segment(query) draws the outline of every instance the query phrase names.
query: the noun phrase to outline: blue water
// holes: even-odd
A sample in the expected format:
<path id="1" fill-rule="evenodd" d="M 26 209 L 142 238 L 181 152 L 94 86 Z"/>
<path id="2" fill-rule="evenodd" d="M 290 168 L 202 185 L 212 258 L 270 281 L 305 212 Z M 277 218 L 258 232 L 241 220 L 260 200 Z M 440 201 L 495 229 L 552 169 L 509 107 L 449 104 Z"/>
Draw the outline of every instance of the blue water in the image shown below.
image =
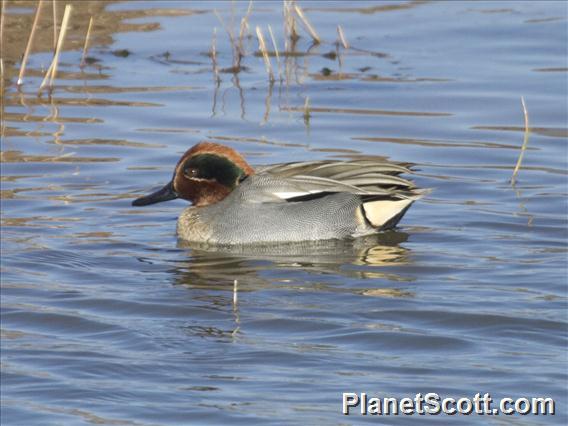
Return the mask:
<path id="1" fill-rule="evenodd" d="M 344 424 L 375 423 L 560 424 L 567 422 L 567 178 L 568 160 L 567 5 L 563 2 L 300 2 L 324 43 L 314 47 L 302 27 L 294 56 L 270 58 L 277 78 L 271 85 L 257 47 L 254 27 L 261 26 L 272 52 L 267 24 L 271 26 L 281 55 L 284 47 L 281 2 L 253 2 L 241 73 L 224 72 L 233 62 L 229 37 L 212 9 L 236 32 L 249 3 L 231 2 L 76 2 L 52 97 L 36 93 L 51 58 L 50 2 L 46 8 L 21 92 L 14 85 L 35 9 L 6 4 L 4 35 L 11 46 L 4 55 L 2 162 L 2 382 L 2 425 Z M 178 244 L 174 222 L 186 203 L 178 200 L 141 209 L 129 206 L 133 198 L 167 182 L 181 153 L 202 139 L 227 144 L 243 154 L 254 165 L 313 159 L 347 159 L 362 155 L 378 155 L 416 164 L 415 183 L 434 192 L 413 205 L 397 229 L 367 241 L 339 243 L 307 250 L 213 251 Z M 494 398 L 551 397 L 557 402 L 555 416 L 366 416 L 341 414 L 342 391 L 401 398 L 432 392 L 455 399 L 488 393 Z M 526 102 L 531 130 L 516 185 L 509 183 L 525 137 L 521 96 Z M 95 18 L 87 68 L 79 68 L 89 15 Z M 220 83 L 216 85 L 209 53 L 214 26 Z M 336 47 L 337 25 L 342 27 L 351 48 Z M 310 117 L 303 117 L 307 97 Z"/>

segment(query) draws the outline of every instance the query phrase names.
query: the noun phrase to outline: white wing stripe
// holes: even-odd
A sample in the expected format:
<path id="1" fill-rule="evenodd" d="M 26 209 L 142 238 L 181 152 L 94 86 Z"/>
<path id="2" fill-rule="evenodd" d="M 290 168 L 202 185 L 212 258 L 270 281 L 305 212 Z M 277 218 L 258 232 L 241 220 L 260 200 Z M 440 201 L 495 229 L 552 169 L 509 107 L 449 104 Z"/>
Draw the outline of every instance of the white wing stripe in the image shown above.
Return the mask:
<path id="1" fill-rule="evenodd" d="M 323 192 L 320 190 L 310 190 L 312 191 L 294 192 L 274 192 L 273 194 L 279 198 L 283 199 L 287 199 L 313 194 Z"/>

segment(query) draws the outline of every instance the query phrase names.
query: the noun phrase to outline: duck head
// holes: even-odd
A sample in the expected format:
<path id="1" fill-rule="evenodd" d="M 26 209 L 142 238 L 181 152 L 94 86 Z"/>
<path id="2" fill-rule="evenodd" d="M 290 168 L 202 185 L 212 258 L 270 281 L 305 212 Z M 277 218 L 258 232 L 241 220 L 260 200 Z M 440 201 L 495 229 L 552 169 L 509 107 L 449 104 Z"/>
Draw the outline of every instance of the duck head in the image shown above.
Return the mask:
<path id="1" fill-rule="evenodd" d="M 196 206 L 204 206 L 221 201 L 247 177 L 255 173 L 241 155 L 231 148 L 215 143 L 203 142 L 194 146 L 183 154 L 175 168 L 172 180 L 162 188 L 151 194 L 137 199 L 132 202 L 132 206 L 143 206 L 180 198 L 190 201 Z"/>

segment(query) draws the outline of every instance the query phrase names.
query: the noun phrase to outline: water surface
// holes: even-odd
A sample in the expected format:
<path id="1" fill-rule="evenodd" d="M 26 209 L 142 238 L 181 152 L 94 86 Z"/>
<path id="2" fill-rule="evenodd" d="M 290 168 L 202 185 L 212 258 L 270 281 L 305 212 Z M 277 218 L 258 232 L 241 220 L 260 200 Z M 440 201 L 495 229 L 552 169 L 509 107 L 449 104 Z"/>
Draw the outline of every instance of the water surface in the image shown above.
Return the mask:
<path id="1" fill-rule="evenodd" d="M 407 424 L 415 418 L 342 416 L 341 392 L 359 392 L 399 398 L 432 391 L 454 399 L 489 392 L 493 398 L 545 396 L 557 400 L 556 417 L 515 417 L 517 424 L 564 424 L 567 420 L 567 162 L 567 7 L 565 2 L 301 2 L 323 42 L 314 46 L 306 32 L 285 55 L 281 3 L 253 2 L 241 71 L 234 74 L 231 44 L 213 9 L 236 34 L 248 3 L 159 1 L 161 2 L 76 2 L 53 92 L 37 94 L 53 52 L 52 4 L 46 1 L 22 88 L 14 86 L 35 10 L 31 2 L 6 2 L 4 15 L 2 162 L 2 425 L 100 424 L 131 425 L 218 424 L 351 424 L 363 421 Z M 416 184 L 435 190 L 411 208 L 396 230 L 362 241 L 273 250 L 214 250 L 177 244 L 174 222 L 186 203 L 179 200 L 142 209 L 129 206 L 132 199 L 168 181 L 180 153 L 201 140 L 221 142 L 241 151 L 253 165 L 316 159 L 346 159 L 374 155 L 417 164 Z M 525 98 L 532 130 L 516 185 L 509 184 L 525 136 L 521 96 Z M 268 43 L 276 81 L 270 84 L 254 34 L 260 24 Z M 89 16 L 95 16 L 86 67 L 79 68 Z M 460 420 L 477 424 L 510 422 L 509 416 L 475 416 Z M 209 53 L 215 26 L 219 83 L 215 78 Z M 419 417 L 420 422 L 455 424 L 456 417 Z M 336 46 L 338 24 L 344 31 L 351 48 Z M 268 32 L 270 23 L 279 50 L 280 72 Z M 63 16 L 64 2 L 57 2 L 58 17 Z"/>

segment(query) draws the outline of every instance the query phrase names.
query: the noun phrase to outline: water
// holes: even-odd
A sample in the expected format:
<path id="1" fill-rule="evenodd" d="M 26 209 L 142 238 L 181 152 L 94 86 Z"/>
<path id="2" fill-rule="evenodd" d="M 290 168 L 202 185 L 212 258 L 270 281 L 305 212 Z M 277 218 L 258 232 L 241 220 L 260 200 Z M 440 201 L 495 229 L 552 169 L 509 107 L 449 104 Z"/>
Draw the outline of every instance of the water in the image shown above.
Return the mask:
<path id="1" fill-rule="evenodd" d="M 341 415 L 341 392 L 366 392 L 371 396 L 413 397 L 418 392 L 457 398 L 488 392 L 493 397 L 553 397 L 558 405 L 555 417 L 515 416 L 518 424 L 564 424 L 567 420 L 567 279 L 567 7 L 565 2 L 508 2 L 300 3 L 324 42 L 312 48 L 305 31 L 288 63 L 287 83 L 270 85 L 255 38 L 245 38 L 244 70 L 236 75 L 222 69 L 232 67 L 230 40 L 212 10 L 216 8 L 227 26 L 238 26 L 248 4 L 237 3 L 231 19 L 231 3 L 165 2 L 76 2 L 52 97 L 36 95 L 53 48 L 50 3 L 46 3 L 21 92 L 14 86 L 35 10 L 28 4 L 5 5 L 2 173 L 2 425 L 104 424 L 133 425 L 216 424 L 348 424 L 366 422 L 406 424 L 416 418 Z M 185 202 L 175 201 L 145 208 L 131 208 L 131 199 L 167 182 L 180 153 L 203 139 L 224 143 L 243 153 L 255 165 L 304 160 L 378 155 L 418 164 L 417 184 L 435 191 L 412 207 L 396 230 L 363 241 L 278 250 L 215 251 L 177 244 L 174 223 Z M 282 4 L 255 2 L 249 20 L 250 31 L 261 25 L 270 50 L 269 23 L 282 53 Z M 509 184 L 525 133 L 520 97 L 524 96 L 532 129 L 517 183 Z M 89 15 L 95 15 L 88 65 L 81 72 L 79 66 Z M 216 87 L 208 53 L 215 26 L 220 85 Z M 471 416 L 459 420 L 477 424 L 511 422 L 510 416 Z M 336 50 L 337 24 L 341 25 L 352 48 Z M 420 416 L 419 422 L 454 424 L 456 417 Z M 307 97 L 310 117 L 303 117 Z M 64 2 L 57 3 L 60 20 Z"/>

